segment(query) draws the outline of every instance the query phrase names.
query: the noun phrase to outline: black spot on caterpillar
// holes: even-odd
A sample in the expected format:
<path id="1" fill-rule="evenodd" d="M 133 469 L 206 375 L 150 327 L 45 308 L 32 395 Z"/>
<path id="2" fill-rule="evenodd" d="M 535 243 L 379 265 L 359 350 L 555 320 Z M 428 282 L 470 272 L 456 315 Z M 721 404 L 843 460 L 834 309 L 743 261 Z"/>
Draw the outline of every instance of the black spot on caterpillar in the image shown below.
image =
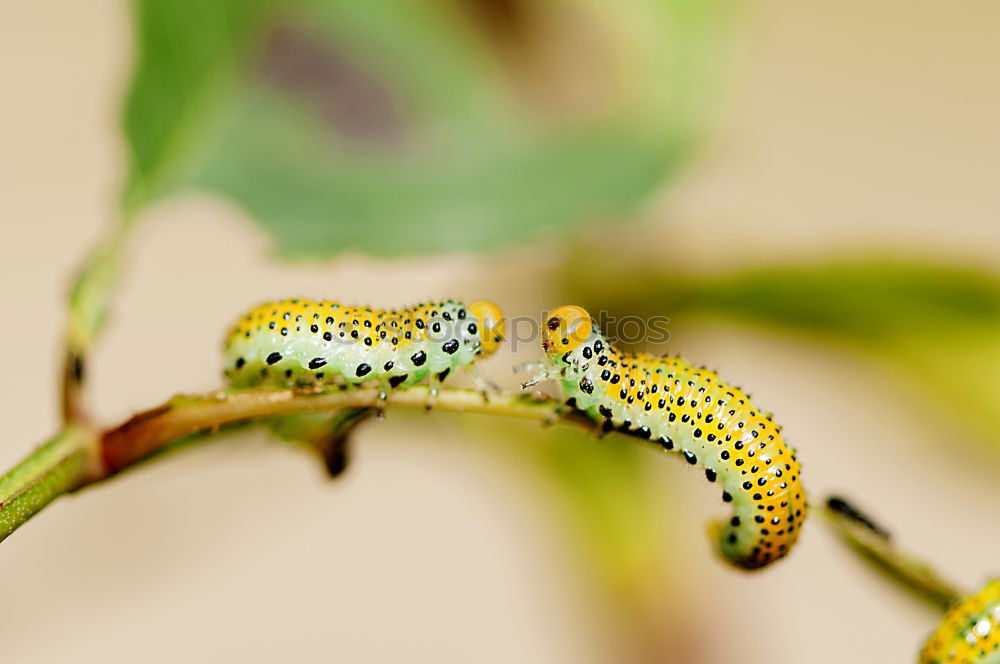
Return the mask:
<path id="1" fill-rule="evenodd" d="M 760 568 L 786 555 L 796 542 L 807 513 L 806 495 L 800 483 L 800 467 L 793 449 L 787 447 L 770 415 L 754 406 L 744 392 L 723 382 L 714 372 L 693 367 L 679 358 L 623 353 L 610 344 L 584 309 L 569 305 L 552 311 L 544 320 L 541 343 L 549 361 L 540 374 L 526 385 L 548 377 L 559 381 L 565 400 L 574 399 L 576 408 L 602 424 L 604 430 L 616 430 L 656 442 L 665 450 L 681 454 L 689 463 L 703 466 L 707 480 L 722 483 L 722 501 L 733 503 L 734 517 L 713 526 L 718 548 L 727 561 L 746 569 Z"/>

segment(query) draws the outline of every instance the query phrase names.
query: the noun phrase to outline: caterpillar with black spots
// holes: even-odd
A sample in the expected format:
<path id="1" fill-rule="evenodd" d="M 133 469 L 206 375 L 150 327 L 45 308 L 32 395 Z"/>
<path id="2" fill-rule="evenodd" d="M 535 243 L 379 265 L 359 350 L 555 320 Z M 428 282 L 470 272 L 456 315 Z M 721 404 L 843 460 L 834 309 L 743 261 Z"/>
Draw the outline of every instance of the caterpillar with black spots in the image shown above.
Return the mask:
<path id="1" fill-rule="evenodd" d="M 454 300 L 426 303 L 394 310 L 382 310 L 327 301 L 290 299 L 261 304 L 246 313 L 234 324 L 225 341 L 225 375 L 233 387 L 334 385 L 357 386 L 373 382 L 385 390 L 402 388 L 427 379 L 434 388 L 459 366 L 470 371 L 475 359 L 494 353 L 504 339 L 504 321 L 499 308 L 492 302 L 481 300 L 467 306 Z"/>
<path id="2" fill-rule="evenodd" d="M 972 595 L 959 600 L 949 609 L 940 625 L 924 646 L 919 658 L 919 664 L 1000 664 L 1000 579 L 993 579 Z"/>
<path id="3" fill-rule="evenodd" d="M 548 360 L 524 387 L 549 378 L 559 381 L 567 404 L 601 423 L 605 431 L 615 430 L 655 442 L 665 449 L 681 455 L 691 464 L 701 464 L 708 480 L 722 484 L 724 501 L 732 503 L 733 515 L 728 521 L 712 525 L 721 555 L 732 564 L 745 569 L 758 569 L 788 554 L 796 542 L 807 513 L 807 501 L 800 479 L 800 466 L 794 450 L 787 447 L 771 415 L 754 406 L 744 392 L 723 382 L 714 372 L 693 367 L 679 358 L 619 352 L 605 337 L 585 309 L 566 305 L 550 312 L 542 325 L 542 346 Z"/>

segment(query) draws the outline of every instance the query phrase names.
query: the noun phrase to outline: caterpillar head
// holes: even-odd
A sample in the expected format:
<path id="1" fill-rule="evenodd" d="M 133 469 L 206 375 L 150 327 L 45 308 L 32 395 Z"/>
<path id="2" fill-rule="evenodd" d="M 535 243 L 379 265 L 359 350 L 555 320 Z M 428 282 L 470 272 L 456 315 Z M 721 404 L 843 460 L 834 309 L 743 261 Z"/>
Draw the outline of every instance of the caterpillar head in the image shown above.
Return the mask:
<path id="1" fill-rule="evenodd" d="M 487 300 L 479 300 L 468 306 L 469 313 L 479 321 L 479 333 L 483 355 L 489 355 L 496 351 L 504 340 L 505 329 L 503 315 L 497 305 Z"/>
<path id="2" fill-rule="evenodd" d="M 557 357 L 565 353 L 573 351 L 588 340 L 594 330 L 594 324 L 591 317 L 587 311 L 580 307 L 572 305 L 566 305 L 553 310 L 545 317 L 542 328 L 542 343 L 543 349 L 549 357 Z"/>

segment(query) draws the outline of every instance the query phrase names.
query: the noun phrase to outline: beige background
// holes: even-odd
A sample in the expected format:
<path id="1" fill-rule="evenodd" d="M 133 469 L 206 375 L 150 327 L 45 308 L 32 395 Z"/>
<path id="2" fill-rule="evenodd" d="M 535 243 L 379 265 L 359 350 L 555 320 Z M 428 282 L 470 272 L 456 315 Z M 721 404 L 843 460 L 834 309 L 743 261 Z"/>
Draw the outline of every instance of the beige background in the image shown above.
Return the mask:
<path id="1" fill-rule="evenodd" d="M 394 416 L 364 432 L 357 462 L 343 482 L 328 483 L 310 460 L 255 433 L 193 450 L 60 502 L 0 547 L 0 659 L 12 662 L 278 660 L 544 662 L 620 661 L 621 635 L 605 621 L 571 564 L 562 526 L 536 507 L 538 490 L 500 461 L 475 449 L 476 423 L 440 413 L 425 420 Z M 696 261 L 723 253 L 734 262 L 889 246 L 996 266 L 1000 257 L 1000 39 L 1000 5 L 993 1 L 872 3 L 859 0 L 766 0 L 748 8 L 712 143 L 700 163 L 643 223 L 665 242 L 685 244 Z M 124 161 L 115 119 L 130 57 L 125 1 L 6 0 L 0 7 L 0 290 L 7 309 L 0 331 L 0 391 L 5 409 L 0 465 L 6 467 L 53 431 L 63 297 L 70 272 L 110 221 Z M 820 348 L 707 325 L 674 340 L 693 361 L 709 361 L 775 411 L 800 450 L 814 495 L 847 487 L 868 499 L 901 538 L 965 585 L 1000 571 L 996 467 L 955 444 L 955 455 L 929 454 L 929 447 L 953 444 L 919 417 L 919 406 L 893 377 Z M 490 269 L 512 276 L 525 255 L 385 264 L 349 257 L 332 266 L 286 266 L 268 259 L 265 239 L 226 203 L 193 197 L 155 209 L 133 243 L 127 280 L 94 366 L 93 398 L 100 416 L 114 421 L 180 390 L 208 389 L 218 385 L 218 339 L 233 313 L 259 298 L 302 293 L 385 304 L 439 295 L 477 296 L 455 286 L 456 275 L 481 274 L 464 289 L 489 287 Z M 678 542 L 695 566 L 684 598 L 711 618 L 688 652 L 689 661 L 739 661 L 743 663 L 909 662 L 936 618 L 872 576 L 813 523 L 790 560 L 753 578 L 738 575 L 709 559 L 700 523 L 718 511 L 701 479 L 675 463 L 662 463 L 663 478 L 691 500 L 680 524 L 692 541 Z M 528 312 L 551 304 L 541 292 L 530 301 L 513 297 L 517 284 L 497 297 Z M 503 355 L 489 364 L 492 375 L 512 386 Z"/>

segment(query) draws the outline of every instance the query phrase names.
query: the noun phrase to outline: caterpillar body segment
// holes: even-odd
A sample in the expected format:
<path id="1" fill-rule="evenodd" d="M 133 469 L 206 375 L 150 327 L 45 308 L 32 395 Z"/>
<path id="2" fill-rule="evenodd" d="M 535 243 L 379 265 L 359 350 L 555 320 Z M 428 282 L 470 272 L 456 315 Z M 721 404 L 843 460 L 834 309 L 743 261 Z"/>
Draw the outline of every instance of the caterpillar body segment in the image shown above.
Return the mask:
<path id="1" fill-rule="evenodd" d="M 235 323 L 225 341 L 225 374 L 231 385 L 238 387 L 263 386 L 289 387 L 338 384 L 353 386 L 376 382 L 387 390 L 406 386 L 429 379 L 433 382 L 442 382 L 453 369 L 471 366 L 476 359 L 494 352 L 503 340 L 503 321 L 499 308 L 487 301 L 479 301 L 467 306 L 455 301 L 433 302 L 395 310 L 385 310 L 345 305 L 337 302 L 302 299 L 291 299 L 262 304 L 250 310 Z"/>
<path id="2" fill-rule="evenodd" d="M 947 612 L 941 624 L 925 645 L 920 655 L 919 664 L 1000 664 L 1000 579 L 994 579 L 975 593 L 956 602 Z"/>
<path id="3" fill-rule="evenodd" d="M 712 526 L 720 553 L 731 563 L 745 569 L 758 569 L 786 555 L 796 542 L 807 512 L 806 495 L 800 483 L 800 465 L 793 450 L 783 442 L 780 427 L 773 422 L 771 415 L 757 408 L 743 391 L 725 383 L 712 371 L 693 367 L 679 358 L 619 352 L 604 336 L 584 309 L 568 305 L 552 311 L 542 324 L 542 342 L 549 364 L 538 377 L 558 379 L 568 404 L 584 412 L 608 429 L 648 439 L 704 468 L 707 480 L 722 484 L 722 499 L 732 504 L 733 514 L 729 520 Z"/>

